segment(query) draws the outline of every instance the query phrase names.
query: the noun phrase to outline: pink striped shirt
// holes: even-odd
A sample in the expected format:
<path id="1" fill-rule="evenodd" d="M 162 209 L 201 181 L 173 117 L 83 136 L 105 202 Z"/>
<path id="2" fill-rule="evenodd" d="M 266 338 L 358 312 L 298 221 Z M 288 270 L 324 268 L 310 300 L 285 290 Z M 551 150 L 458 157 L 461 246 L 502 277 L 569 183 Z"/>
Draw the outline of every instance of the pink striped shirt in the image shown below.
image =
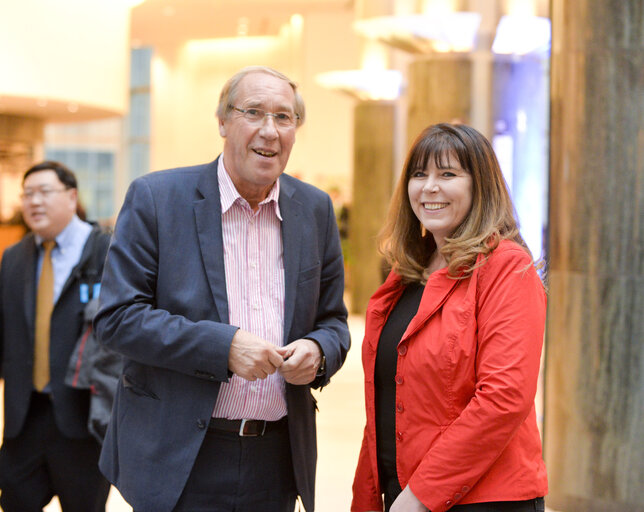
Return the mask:
<path id="1" fill-rule="evenodd" d="M 253 211 L 247 201 L 240 196 L 224 167 L 222 153 L 218 165 L 218 178 L 222 210 L 222 227 L 226 284 L 229 314 L 229 323 L 254 334 L 277 346 L 283 346 L 284 300 L 285 292 L 281 216 L 278 202 L 279 194 L 279 178 L 271 190 L 267 198 L 260 203 L 257 211 Z M 279 371 L 265 378 L 250 382 L 234 374 L 229 382 L 221 384 L 213 416 L 231 419 L 258 419 L 274 421 L 286 415 L 285 382 Z"/>

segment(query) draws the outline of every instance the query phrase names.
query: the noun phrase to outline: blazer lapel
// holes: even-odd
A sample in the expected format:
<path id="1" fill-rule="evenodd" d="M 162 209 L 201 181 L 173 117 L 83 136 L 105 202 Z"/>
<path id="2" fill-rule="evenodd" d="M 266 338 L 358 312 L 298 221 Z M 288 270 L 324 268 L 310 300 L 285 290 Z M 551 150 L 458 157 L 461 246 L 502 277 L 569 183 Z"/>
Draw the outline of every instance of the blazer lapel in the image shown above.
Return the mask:
<path id="1" fill-rule="evenodd" d="M 223 239 L 221 223 L 221 203 L 218 184 L 217 174 L 218 158 L 206 167 L 199 180 L 197 187 L 197 195 L 202 196 L 195 200 L 194 205 L 195 219 L 202 259 L 220 322 L 227 323 L 229 319 L 223 252 Z"/>
<path id="2" fill-rule="evenodd" d="M 37 257 L 38 253 L 33 235 L 31 235 L 29 240 L 25 240 L 25 267 L 28 271 L 24 273 L 24 287 L 23 291 L 24 307 L 24 311 L 28 332 L 28 339 L 32 341 L 34 337 L 36 289 Z"/>
<path id="3" fill-rule="evenodd" d="M 431 274 L 425 287 L 419 308 L 416 314 L 409 324 L 401 341 L 407 338 L 419 329 L 444 303 L 461 281 L 461 280 L 448 277 L 447 268 Z"/>
<path id="4" fill-rule="evenodd" d="M 286 180 L 280 180 L 280 189 L 279 205 L 282 218 L 282 236 L 284 260 L 285 278 L 284 328 L 284 343 L 287 344 L 293 318 L 296 297 L 297 281 L 300 268 L 300 248 L 303 228 L 302 215 L 302 204 L 293 197 L 295 190 Z"/>

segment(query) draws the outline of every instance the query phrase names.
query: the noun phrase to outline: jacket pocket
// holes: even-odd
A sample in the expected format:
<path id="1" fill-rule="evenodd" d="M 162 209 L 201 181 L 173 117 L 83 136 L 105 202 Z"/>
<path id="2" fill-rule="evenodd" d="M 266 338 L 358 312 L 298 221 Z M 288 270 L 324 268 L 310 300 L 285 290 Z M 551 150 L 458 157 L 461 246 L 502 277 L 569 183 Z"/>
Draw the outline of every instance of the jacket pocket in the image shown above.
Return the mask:
<path id="1" fill-rule="evenodd" d="M 122 376 L 123 387 L 127 390 L 138 396 L 146 397 L 152 399 L 159 400 L 159 397 L 154 393 L 144 388 L 144 387 L 132 380 L 133 379 L 129 376 L 125 374 Z"/>
<path id="2" fill-rule="evenodd" d="M 305 269 L 298 273 L 298 286 L 317 277 L 318 281 L 321 274 L 321 265 L 319 261 L 313 266 Z"/>

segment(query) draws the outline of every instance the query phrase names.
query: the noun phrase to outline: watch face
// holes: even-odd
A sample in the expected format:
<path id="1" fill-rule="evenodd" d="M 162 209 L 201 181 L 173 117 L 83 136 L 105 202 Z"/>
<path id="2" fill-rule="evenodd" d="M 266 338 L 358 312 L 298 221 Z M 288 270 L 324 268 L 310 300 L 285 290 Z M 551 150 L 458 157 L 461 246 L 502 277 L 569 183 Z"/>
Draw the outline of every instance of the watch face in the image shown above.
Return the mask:
<path id="1" fill-rule="evenodd" d="M 326 368 L 326 360 L 325 356 L 322 356 L 321 361 L 321 362 L 316 373 L 316 376 L 319 376 L 324 375 Z"/>

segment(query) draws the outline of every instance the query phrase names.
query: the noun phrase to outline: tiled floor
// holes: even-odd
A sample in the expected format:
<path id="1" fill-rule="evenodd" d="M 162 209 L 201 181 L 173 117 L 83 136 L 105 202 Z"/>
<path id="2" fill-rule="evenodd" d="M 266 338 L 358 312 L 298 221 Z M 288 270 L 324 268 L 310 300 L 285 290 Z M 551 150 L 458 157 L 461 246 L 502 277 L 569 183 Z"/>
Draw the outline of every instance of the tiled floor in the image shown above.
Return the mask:
<path id="1" fill-rule="evenodd" d="M 361 441 L 364 422 L 363 389 L 362 371 L 360 357 L 360 349 L 364 328 L 363 317 L 352 316 L 350 320 L 350 328 L 352 333 L 353 347 L 342 370 L 334 377 L 331 384 L 321 392 L 316 393 L 319 409 L 318 420 L 318 460 L 316 510 L 320 512 L 348 512 L 351 499 L 351 484 Z M 130 508 L 114 488 L 108 500 L 107 512 L 132 512 Z M 45 508 L 45 512 L 61 512 L 58 503 L 55 499 Z"/>

